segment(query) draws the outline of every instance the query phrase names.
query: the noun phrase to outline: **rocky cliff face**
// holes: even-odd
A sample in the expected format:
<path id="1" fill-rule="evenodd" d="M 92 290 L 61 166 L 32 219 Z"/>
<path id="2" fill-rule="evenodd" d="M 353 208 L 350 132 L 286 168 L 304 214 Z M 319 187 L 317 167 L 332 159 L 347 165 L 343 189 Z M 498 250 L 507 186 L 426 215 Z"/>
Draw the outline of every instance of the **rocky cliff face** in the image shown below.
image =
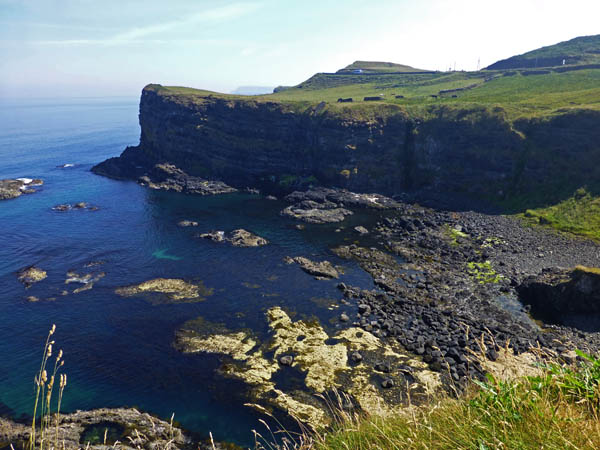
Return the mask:
<path id="1" fill-rule="evenodd" d="M 586 159 L 600 156 L 600 127 L 587 127 L 589 121 L 600 125 L 600 114 L 587 112 L 585 130 L 570 114 L 555 119 L 560 129 L 556 131 L 551 121 L 532 121 L 510 122 L 500 108 L 473 107 L 460 109 L 437 106 L 418 117 L 410 116 L 404 109 L 394 105 L 362 105 L 358 108 L 321 104 L 271 102 L 267 100 L 215 96 L 208 93 L 181 93 L 150 84 L 143 90 L 140 107 L 141 140 L 139 146 L 126 149 L 120 157 L 108 160 L 92 168 L 96 173 L 119 178 L 138 178 L 153 164 L 168 162 L 195 176 L 221 180 L 232 186 L 276 187 L 284 190 L 310 184 L 341 187 L 363 192 L 374 191 L 393 196 L 407 190 L 425 190 L 465 193 L 494 199 L 516 190 L 526 191 L 533 186 L 529 175 L 534 174 L 536 183 L 556 180 L 556 163 L 546 164 L 545 159 L 556 158 L 568 165 L 575 148 L 571 148 L 583 131 L 586 152 Z M 531 139 L 516 129 L 517 125 L 536 138 Z"/>

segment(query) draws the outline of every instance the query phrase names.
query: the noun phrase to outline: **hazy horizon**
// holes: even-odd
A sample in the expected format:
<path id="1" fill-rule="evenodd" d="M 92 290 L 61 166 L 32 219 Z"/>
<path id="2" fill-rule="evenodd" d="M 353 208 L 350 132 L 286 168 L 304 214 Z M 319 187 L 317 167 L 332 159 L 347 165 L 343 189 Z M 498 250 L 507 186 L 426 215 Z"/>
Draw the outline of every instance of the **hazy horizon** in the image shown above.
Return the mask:
<path id="1" fill-rule="evenodd" d="M 342 7 L 334 0 L 307 1 L 302 4 L 272 0 L 240 1 L 197 1 L 175 0 L 168 4 L 154 0 L 143 2 L 119 2 L 108 0 L 100 4 L 91 0 L 0 0 L 0 98 L 135 97 L 147 83 L 188 86 L 228 93 L 242 86 L 296 85 L 317 72 L 333 72 L 357 60 L 389 61 L 429 70 L 474 70 L 485 67 L 501 59 L 580 36 L 600 33 L 600 2 L 588 0 L 573 0 L 566 9 L 563 1 L 509 0 L 501 4 L 469 0 L 456 1 L 426 0 L 421 2 L 345 0 Z"/>

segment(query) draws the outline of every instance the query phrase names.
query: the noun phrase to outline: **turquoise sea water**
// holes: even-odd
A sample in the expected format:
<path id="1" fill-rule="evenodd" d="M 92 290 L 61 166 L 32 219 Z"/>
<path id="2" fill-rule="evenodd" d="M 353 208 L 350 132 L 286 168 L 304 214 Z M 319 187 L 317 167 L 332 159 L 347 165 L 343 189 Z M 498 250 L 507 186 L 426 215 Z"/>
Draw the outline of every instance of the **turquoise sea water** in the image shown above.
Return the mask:
<path id="1" fill-rule="evenodd" d="M 221 377 L 216 371 L 221 361 L 217 355 L 182 355 L 172 347 L 175 331 L 186 321 L 201 316 L 234 329 L 251 328 L 258 333 L 266 333 L 265 311 L 276 304 L 296 314 L 296 318 L 318 317 L 325 326 L 344 309 L 330 311 L 314 298 L 339 299 L 338 281 L 371 289 L 372 281 L 355 264 L 338 258 L 329 250 L 334 246 L 357 238 L 351 227 L 370 219 L 357 213 L 339 234 L 333 231 L 337 226 L 307 226 L 305 230 L 295 229 L 295 222 L 278 216 L 285 203 L 243 193 L 206 197 L 192 196 L 147 190 L 133 182 L 117 181 L 95 175 L 89 171 L 93 164 L 120 153 L 126 146 L 138 143 L 137 98 L 100 99 L 0 101 L 0 179 L 20 177 L 42 178 L 45 182 L 40 192 L 0 203 L 0 413 L 15 418 L 32 413 L 34 379 L 46 334 L 53 323 L 57 325 L 56 345 L 64 350 L 69 382 L 62 407 L 66 411 L 104 407 L 135 406 L 169 420 L 173 412 L 176 420 L 188 429 L 206 437 L 211 430 L 215 439 L 247 444 L 252 441 L 251 429 L 260 429 L 259 417 L 244 405 L 244 385 Z M 154 304 L 141 298 L 121 298 L 114 293 L 115 288 L 159 277 L 199 279 L 215 293 L 199 304 Z M 196 234 L 217 229 L 228 231 L 242 227 L 269 239 L 270 245 L 258 248 L 238 248 L 197 238 Z M 284 256 L 304 256 L 318 260 L 327 259 L 346 269 L 340 280 L 319 281 L 283 261 Z M 106 273 L 90 290 L 64 296 L 60 293 L 81 285 L 64 283 L 70 269 L 80 273 Z M 33 264 L 47 271 L 48 278 L 26 290 L 17 280 L 16 271 Z M 99 210 L 52 211 L 53 205 L 85 201 Z M 182 219 L 198 221 L 199 227 L 181 228 L 176 225 Z M 27 302 L 27 296 L 39 296 L 40 302 Z M 56 167 L 65 164 L 75 164 L 67 169 Z M 103 264 L 86 267 L 91 262 Z"/>

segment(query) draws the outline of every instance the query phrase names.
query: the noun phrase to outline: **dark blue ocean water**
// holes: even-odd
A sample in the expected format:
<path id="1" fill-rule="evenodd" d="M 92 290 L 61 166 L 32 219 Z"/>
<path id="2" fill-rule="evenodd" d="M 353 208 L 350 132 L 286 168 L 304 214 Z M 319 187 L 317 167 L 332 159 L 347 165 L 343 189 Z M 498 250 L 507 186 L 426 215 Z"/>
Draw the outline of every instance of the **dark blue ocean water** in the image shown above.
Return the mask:
<path id="1" fill-rule="evenodd" d="M 246 194 L 202 197 L 151 191 L 131 182 L 117 181 L 92 174 L 89 170 L 95 163 L 119 154 L 126 146 L 138 143 L 138 98 L 0 101 L 0 178 L 29 177 L 45 180 L 40 192 L 0 203 L 0 413 L 16 417 L 33 413 L 33 377 L 37 370 L 47 330 L 56 323 L 56 345 L 64 350 L 69 383 L 64 396 L 63 411 L 101 407 L 135 406 L 167 419 L 175 412 L 175 419 L 186 428 L 206 436 L 210 430 L 215 438 L 246 444 L 252 440 L 251 429 L 261 429 L 255 414 L 244 406 L 243 385 L 218 376 L 219 357 L 212 355 L 181 355 L 172 346 L 175 331 L 186 321 L 201 316 L 210 321 L 226 323 L 230 328 L 251 328 L 260 333 L 265 331 L 264 311 L 275 304 L 297 314 L 297 318 L 319 317 L 325 326 L 343 310 L 330 311 L 310 298 L 340 298 L 335 285 L 340 281 L 367 288 L 372 286 L 371 279 L 354 264 L 333 256 L 331 247 L 357 238 L 351 226 L 369 219 L 358 214 L 351 218 L 344 233 L 333 233 L 335 226 L 310 226 L 300 231 L 278 213 L 285 204 Z M 157 305 L 140 298 L 121 298 L 114 293 L 114 288 L 158 277 L 199 278 L 215 293 L 203 302 L 190 304 Z M 195 234 L 216 229 L 228 231 L 238 228 L 246 228 L 268 239 L 271 244 L 260 248 L 237 248 L 196 238 Z M 346 268 L 341 280 L 317 281 L 294 265 L 284 265 L 283 258 L 289 255 L 329 260 Z M 91 290 L 61 297 L 60 292 L 77 286 L 64 284 L 68 270 L 85 271 L 84 266 L 92 261 L 105 263 L 92 269 L 107 273 Z M 48 278 L 26 290 L 17 280 L 16 271 L 33 264 L 48 271 Z M 84 201 L 97 206 L 99 211 L 52 211 L 54 205 Z M 177 222 L 183 219 L 198 220 L 198 228 L 179 228 Z M 42 300 L 33 304 L 25 300 L 30 294 Z M 76 164 L 71 169 L 56 168 L 65 163 Z M 161 252 L 174 258 L 160 258 Z"/>

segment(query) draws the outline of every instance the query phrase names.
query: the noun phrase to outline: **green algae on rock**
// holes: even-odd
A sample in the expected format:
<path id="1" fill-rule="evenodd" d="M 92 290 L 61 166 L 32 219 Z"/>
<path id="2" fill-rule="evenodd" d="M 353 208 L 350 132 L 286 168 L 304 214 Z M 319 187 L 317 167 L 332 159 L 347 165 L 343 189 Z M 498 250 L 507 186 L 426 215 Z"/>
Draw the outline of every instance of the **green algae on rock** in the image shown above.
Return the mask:
<path id="1" fill-rule="evenodd" d="M 142 296 L 146 297 L 153 303 L 183 303 L 198 302 L 203 300 L 208 296 L 212 295 L 213 289 L 206 288 L 200 280 L 194 284 L 180 279 L 155 278 L 135 285 L 117 288 L 114 292 L 123 297 Z"/>
<path id="2" fill-rule="evenodd" d="M 177 336 L 176 347 L 186 353 L 217 353 L 229 356 L 233 361 L 222 365 L 221 372 L 225 375 L 242 380 L 249 385 L 251 398 L 256 402 L 278 408 L 305 423 L 316 428 L 326 425 L 331 420 L 324 397 L 333 391 L 341 391 L 351 398 L 358 408 L 368 412 L 383 414 L 390 412 L 394 405 L 403 405 L 409 398 L 418 400 L 419 394 L 426 396 L 435 391 L 440 385 L 439 375 L 428 370 L 423 362 L 411 358 L 394 345 L 382 342 L 372 334 L 357 328 L 349 328 L 330 337 L 317 320 L 294 320 L 280 307 L 274 307 L 267 310 L 266 317 L 269 327 L 269 338 L 261 343 L 247 331 L 231 331 L 219 325 L 209 324 L 202 320 L 186 323 Z M 292 356 L 290 367 L 304 373 L 303 385 L 284 390 L 278 388 L 275 375 L 284 369 L 279 361 L 282 356 Z M 399 379 L 390 389 L 381 389 L 382 375 L 373 370 L 383 359 L 386 365 L 395 369 L 389 376 Z M 359 361 L 350 361 L 349 355 L 354 352 L 361 352 L 363 358 Z M 260 410 L 261 406 L 254 404 L 248 405 Z"/>

